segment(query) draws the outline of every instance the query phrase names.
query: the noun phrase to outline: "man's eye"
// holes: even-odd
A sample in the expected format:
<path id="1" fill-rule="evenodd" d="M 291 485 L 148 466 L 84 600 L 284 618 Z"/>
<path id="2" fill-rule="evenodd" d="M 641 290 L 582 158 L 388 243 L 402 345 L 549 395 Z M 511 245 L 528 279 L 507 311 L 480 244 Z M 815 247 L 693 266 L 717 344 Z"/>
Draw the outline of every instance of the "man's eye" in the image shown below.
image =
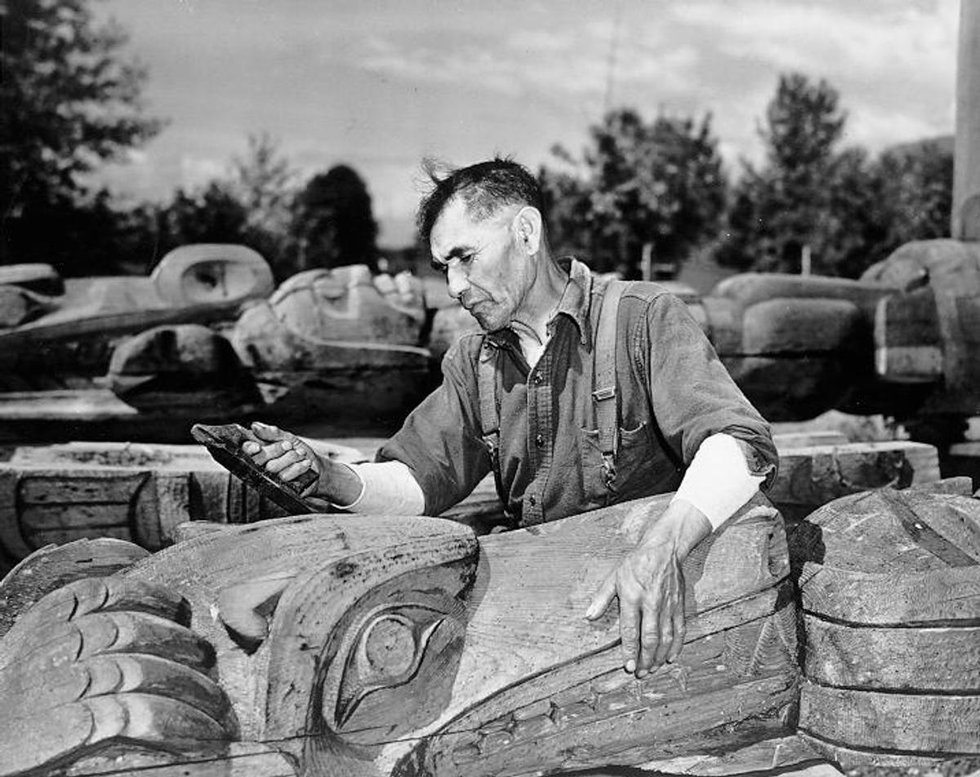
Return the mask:
<path id="1" fill-rule="evenodd" d="M 442 274 L 446 274 L 448 270 L 448 265 L 438 261 L 434 260 L 430 260 L 430 265 L 433 269 Z"/>

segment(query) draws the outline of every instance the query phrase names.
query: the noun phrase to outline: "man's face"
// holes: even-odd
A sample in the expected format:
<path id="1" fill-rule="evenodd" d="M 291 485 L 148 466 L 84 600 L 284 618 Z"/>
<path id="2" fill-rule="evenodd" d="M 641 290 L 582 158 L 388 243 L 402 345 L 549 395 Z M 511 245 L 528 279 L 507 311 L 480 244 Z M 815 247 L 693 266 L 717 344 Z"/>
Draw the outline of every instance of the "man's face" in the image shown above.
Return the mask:
<path id="1" fill-rule="evenodd" d="M 506 206 L 486 219 L 474 221 L 462 199 L 455 196 L 444 208 L 435 223 L 430 236 L 430 246 L 433 263 L 446 273 L 449 294 L 460 302 L 478 321 L 485 331 L 495 331 L 508 325 L 520 311 L 533 278 L 530 258 L 519 247 L 514 228 L 515 215 L 521 210 L 518 206 Z"/>

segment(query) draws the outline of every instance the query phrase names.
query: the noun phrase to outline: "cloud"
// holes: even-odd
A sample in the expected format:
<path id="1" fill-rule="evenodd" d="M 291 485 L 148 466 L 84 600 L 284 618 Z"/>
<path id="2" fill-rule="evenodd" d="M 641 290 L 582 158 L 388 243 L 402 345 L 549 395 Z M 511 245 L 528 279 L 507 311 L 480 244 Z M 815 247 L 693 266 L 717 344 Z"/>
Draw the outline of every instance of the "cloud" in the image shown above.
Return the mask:
<path id="1" fill-rule="evenodd" d="M 955 0 L 945 0 L 929 5 L 904 2 L 866 4 L 817 2 L 746 0 L 736 6 L 716 0 L 702 2 L 673 5 L 673 16 L 678 22 L 715 33 L 715 47 L 718 52 L 731 58 L 764 62 L 779 70 L 794 69 L 814 74 L 855 76 L 866 81 L 907 79 L 912 85 L 952 80 L 955 67 L 956 33 Z"/>
<path id="2" fill-rule="evenodd" d="M 144 148 L 145 158 L 112 169 L 119 187 L 168 195 L 177 184 L 190 188 L 224 172 L 227 160 L 241 149 L 246 133 L 266 128 L 283 139 L 283 148 L 305 173 L 343 160 L 355 165 L 369 183 L 382 219 L 396 219 L 418 199 L 412 181 L 423 153 L 463 163 L 498 150 L 533 165 L 546 161 L 553 142 L 577 150 L 606 106 L 629 105 L 649 116 L 660 110 L 697 117 L 710 110 L 723 155 L 732 167 L 740 155 L 758 161 L 762 150 L 755 130 L 782 72 L 795 69 L 833 84 L 849 117 L 847 141 L 877 150 L 886 145 L 952 131 L 958 0 L 614 0 L 513 0 L 438 2 L 431 0 L 183 0 L 167 2 L 108 0 L 102 6 L 133 33 L 131 48 L 151 66 L 147 94 L 152 110 L 172 120 L 165 131 Z"/>
<path id="3" fill-rule="evenodd" d="M 204 157 L 191 154 L 182 154 L 179 160 L 180 172 L 180 185 L 185 189 L 192 189 L 205 184 L 215 179 L 224 177 L 228 170 L 228 158 L 219 159 L 212 157 Z"/>

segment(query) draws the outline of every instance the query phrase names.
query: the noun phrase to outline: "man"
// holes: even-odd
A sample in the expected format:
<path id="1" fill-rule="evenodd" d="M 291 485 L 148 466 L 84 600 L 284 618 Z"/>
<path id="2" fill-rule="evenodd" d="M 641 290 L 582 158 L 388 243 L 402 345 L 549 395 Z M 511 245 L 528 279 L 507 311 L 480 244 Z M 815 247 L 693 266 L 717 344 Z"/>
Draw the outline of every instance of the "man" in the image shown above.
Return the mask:
<path id="1" fill-rule="evenodd" d="M 260 443 L 246 442 L 243 449 L 259 464 L 288 482 L 312 468 L 319 477 L 306 493 L 307 502 L 355 511 L 436 515 L 463 498 L 493 469 L 500 495 L 516 526 L 525 526 L 648 495 L 677 491 L 664 514 L 647 526 L 639 543 L 597 593 L 585 617 L 597 619 L 616 596 L 619 600 L 624 668 L 640 677 L 678 655 L 685 637 L 682 564 L 690 550 L 741 507 L 775 471 L 776 455 L 767 425 L 732 381 L 684 304 L 653 283 L 631 283 L 604 319 L 610 338 L 602 342 L 600 314 L 607 291 L 579 261 L 554 258 L 549 250 L 538 184 L 526 169 L 511 161 L 494 159 L 433 178 L 434 188 L 420 206 L 418 223 L 422 239 L 429 243 L 433 263 L 446 274 L 449 293 L 477 319 L 485 333 L 465 335 L 444 356 L 442 385 L 420 404 L 397 434 L 380 449 L 377 462 L 352 468 L 320 458 L 307 443 L 272 426 L 253 425 Z M 598 373 L 604 370 L 616 385 L 597 388 Z"/>

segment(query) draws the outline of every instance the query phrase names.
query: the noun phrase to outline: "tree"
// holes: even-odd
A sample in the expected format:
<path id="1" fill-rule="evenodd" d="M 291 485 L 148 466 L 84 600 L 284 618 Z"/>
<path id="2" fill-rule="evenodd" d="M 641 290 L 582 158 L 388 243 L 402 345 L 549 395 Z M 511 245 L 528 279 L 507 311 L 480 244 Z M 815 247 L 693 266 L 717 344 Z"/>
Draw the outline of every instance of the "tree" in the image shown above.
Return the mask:
<path id="1" fill-rule="evenodd" d="M 286 156 L 280 152 L 278 142 L 265 132 L 248 137 L 245 155 L 233 157 L 230 175 L 225 187 L 244 209 L 245 216 L 244 231 L 239 241 L 257 250 L 270 263 L 277 279 L 281 280 L 296 271 L 290 260 L 290 232 L 297 193 L 297 174 Z"/>
<path id="2" fill-rule="evenodd" d="M 247 212 L 247 227 L 252 231 L 284 238 L 290 226 L 293 204 L 297 194 L 296 178 L 297 174 L 286 157 L 280 152 L 278 142 L 265 132 L 255 135 L 249 135 L 245 155 L 233 157 L 228 187 Z"/>
<path id="3" fill-rule="evenodd" d="M 178 188 L 173 200 L 161 213 L 161 225 L 167 250 L 182 245 L 193 243 L 243 243 L 248 217 L 244 206 L 227 186 L 217 181 L 213 181 L 198 192 L 190 194 Z"/>
<path id="4" fill-rule="evenodd" d="M 295 248 L 297 269 L 316 267 L 334 267 L 353 264 L 367 264 L 373 272 L 378 272 L 376 240 L 378 229 L 372 214 L 371 198 L 363 179 L 351 168 L 345 165 L 336 165 L 324 174 L 319 174 L 310 179 L 296 200 L 293 225 L 291 230 Z"/>
<path id="5" fill-rule="evenodd" d="M 140 64 L 120 57 L 127 36 L 114 22 L 97 26 L 84 0 L 8 0 L 4 8 L 0 92 L 4 108 L 0 131 L 0 196 L 3 218 L 4 261 L 49 257 L 34 243 L 40 239 L 46 250 L 70 263 L 73 245 L 38 232 L 38 225 L 50 224 L 52 219 L 75 207 L 79 212 L 94 211 L 98 223 L 104 204 L 87 191 L 80 178 L 101 162 L 118 157 L 124 151 L 147 140 L 161 128 L 161 122 L 145 117 L 140 97 L 147 73 Z"/>
<path id="6" fill-rule="evenodd" d="M 617 109 L 607 114 L 601 123 L 590 128 L 590 142 L 579 161 L 559 147 L 554 155 L 572 167 L 572 172 L 541 171 L 556 248 L 587 249 L 594 269 L 618 269 L 634 277 L 645 245 L 650 244 L 658 261 L 679 264 L 694 247 L 711 237 L 718 225 L 725 205 L 726 182 L 717 150 L 717 141 L 712 135 L 710 114 L 699 121 L 660 115 L 648 123 L 633 109 Z"/>
<path id="7" fill-rule="evenodd" d="M 875 160 L 862 148 L 838 149 L 846 121 L 837 92 L 823 80 L 815 85 L 799 74 L 781 75 L 776 94 L 766 111 L 766 125 L 759 131 L 766 146 L 766 160 L 759 171 L 746 162 L 735 190 L 724 233 L 715 255 L 720 264 L 742 269 L 799 272 L 804 245 L 810 247 L 813 272 L 854 278 L 905 242 L 947 235 L 952 194 L 952 151 L 934 142 L 917 143 L 888 151 Z"/>
<path id="8" fill-rule="evenodd" d="M 758 171 L 749 163 L 743 161 L 743 173 L 736 186 L 724 238 L 715 254 L 720 264 L 729 266 L 774 271 L 799 271 L 803 246 L 810 246 L 816 261 L 815 270 L 831 273 L 841 256 L 826 254 L 829 232 L 837 214 L 832 209 L 833 180 L 854 172 L 855 158 L 848 158 L 839 165 L 835 147 L 842 136 L 846 118 L 839 106 L 839 94 L 825 80 L 813 85 L 803 74 L 780 75 L 776 94 L 766 109 L 766 125 L 759 130 L 766 149 L 765 165 Z"/>
<path id="9" fill-rule="evenodd" d="M 954 162 L 952 148 L 935 141 L 926 141 L 889 150 L 882 154 L 878 162 L 876 173 L 881 183 L 884 204 L 890 214 L 885 242 L 890 245 L 889 251 L 905 242 L 945 237 L 950 235 L 950 215 L 952 210 L 953 168 Z"/>

